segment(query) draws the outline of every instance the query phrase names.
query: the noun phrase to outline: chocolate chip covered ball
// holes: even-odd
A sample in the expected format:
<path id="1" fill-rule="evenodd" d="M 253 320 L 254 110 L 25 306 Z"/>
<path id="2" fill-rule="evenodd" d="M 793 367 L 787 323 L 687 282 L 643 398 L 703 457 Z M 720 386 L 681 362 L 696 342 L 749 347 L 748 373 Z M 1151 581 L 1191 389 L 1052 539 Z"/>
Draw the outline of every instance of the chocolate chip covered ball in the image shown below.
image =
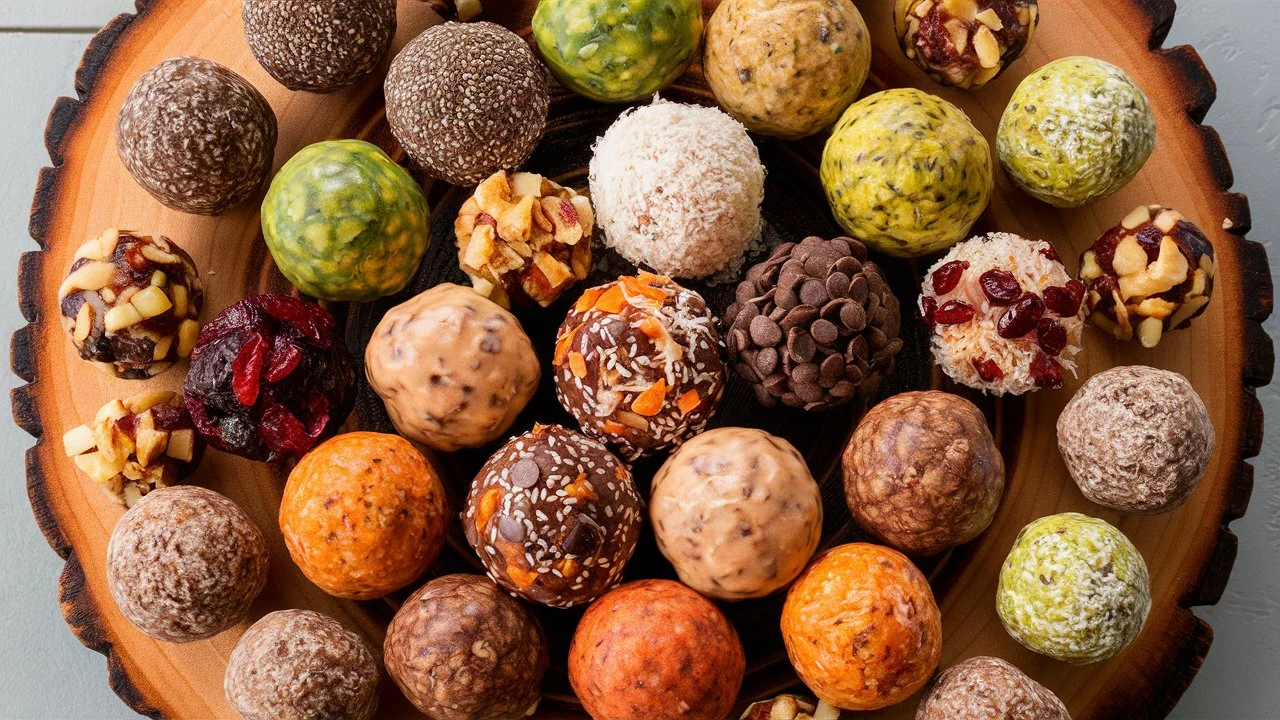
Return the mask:
<path id="1" fill-rule="evenodd" d="M 968 659 L 943 671 L 926 692 L 916 712 L 916 720 L 1071 720 L 1068 710 L 1059 698 L 1050 690 L 1029 677 L 1012 664 L 999 658 L 981 656 Z"/>
<path id="2" fill-rule="evenodd" d="M 374 70 L 388 54 L 396 27 L 396 0 L 245 0 L 241 9 L 246 38 L 253 54 L 268 73 L 288 89 L 325 93 L 350 85 Z"/>

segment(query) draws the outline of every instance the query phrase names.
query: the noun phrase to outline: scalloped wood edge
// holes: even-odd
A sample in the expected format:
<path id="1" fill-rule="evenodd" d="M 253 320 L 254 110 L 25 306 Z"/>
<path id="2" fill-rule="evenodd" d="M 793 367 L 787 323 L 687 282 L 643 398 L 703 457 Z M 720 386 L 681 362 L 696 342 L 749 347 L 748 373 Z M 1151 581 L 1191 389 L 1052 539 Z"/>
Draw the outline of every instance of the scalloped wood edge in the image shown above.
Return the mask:
<path id="1" fill-rule="evenodd" d="M 1151 678 L 1148 686 L 1161 689 L 1147 706 L 1152 717 L 1168 716 L 1197 673 L 1214 638 L 1211 627 L 1191 611 L 1191 607 L 1216 604 L 1222 596 L 1237 554 L 1238 540 L 1228 525 L 1246 512 L 1253 487 L 1253 467 L 1245 461 L 1259 454 L 1263 439 L 1263 412 L 1255 390 L 1270 383 L 1274 368 L 1274 347 L 1262 324 L 1273 312 L 1273 286 L 1266 252 L 1262 245 L 1244 238 L 1251 228 L 1250 206 L 1244 194 L 1229 192 L 1235 180 L 1220 134 L 1202 122 L 1216 98 L 1216 85 L 1198 53 L 1189 46 L 1163 47 L 1177 10 L 1175 0 L 1132 0 L 1151 23 L 1149 46 L 1153 55 L 1181 79 L 1190 96 L 1185 112 L 1199 129 L 1206 162 L 1214 174 L 1230 226 L 1225 228 L 1236 239 L 1241 259 L 1245 325 L 1244 399 L 1242 435 L 1229 500 L 1221 519 L 1219 535 L 1200 576 L 1179 601 L 1180 611 L 1173 616 L 1183 625 L 1178 634 L 1182 639 L 1162 677 Z M 35 346 L 31 337 L 39 321 L 36 280 L 46 243 L 45 238 L 63 161 L 62 140 L 79 121 L 80 111 L 92 95 L 98 70 L 112 57 L 117 40 L 159 0 L 135 0 L 135 13 L 118 15 L 91 39 L 75 75 L 76 98 L 59 97 L 49 115 L 44 140 L 52 166 L 41 169 L 31 210 L 29 233 L 41 249 L 22 254 L 18 275 L 19 307 L 28 324 L 14 333 L 11 343 L 11 363 L 14 373 L 26 383 L 10 392 L 15 423 L 38 440 L 37 445 L 46 441 L 34 404 Z M 55 552 L 66 561 L 59 582 L 59 600 L 65 620 L 83 645 L 106 655 L 110 687 L 129 708 L 142 715 L 159 719 L 162 715 L 135 686 L 102 631 L 100 609 L 82 590 L 85 582 L 82 566 L 64 535 L 46 497 L 44 472 L 32 447 L 26 454 L 27 488 L 36 522 Z"/>

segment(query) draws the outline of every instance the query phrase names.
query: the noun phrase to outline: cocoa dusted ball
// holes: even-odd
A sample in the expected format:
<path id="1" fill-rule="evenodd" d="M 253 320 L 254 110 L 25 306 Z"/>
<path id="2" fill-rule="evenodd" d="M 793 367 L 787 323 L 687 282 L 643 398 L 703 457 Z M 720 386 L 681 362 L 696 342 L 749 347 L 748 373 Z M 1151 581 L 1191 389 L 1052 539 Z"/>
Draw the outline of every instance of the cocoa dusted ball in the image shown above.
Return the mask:
<path id="1" fill-rule="evenodd" d="M 541 680 L 549 664 L 549 649 L 541 627 L 525 608 L 488 579 L 478 575 L 452 574 L 433 579 L 410 596 L 392 618 L 384 644 L 384 661 L 389 675 L 413 705 L 433 720 L 514 720 L 529 715 L 541 698 Z"/>
<path id="2" fill-rule="evenodd" d="M 117 150 L 126 169 L 145 190 L 166 206 L 183 212 L 215 216 L 251 197 L 269 177 L 277 136 L 276 115 L 260 92 L 244 78 L 216 62 L 195 57 L 178 57 L 161 62 L 142 75 L 132 87 L 120 111 L 116 131 Z"/>
<path id="3" fill-rule="evenodd" d="M 313 611 L 292 609 L 269 613 L 251 626 L 239 640 L 229 659 L 224 677 L 224 689 L 228 702 L 246 720 L 313 720 L 323 718 L 362 720 L 372 717 L 378 706 L 379 669 L 371 648 L 361 637 L 330 617 Z"/>
<path id="4" fill-rule="evenodd" d="M 862 419 L 844 451 L 843 464 L 846 499 L 852 515 L 864 529 L 890 545 L 912 555 L 929 555 L 972 540 L 990 525 L 1004 490 L 1004 462 L 980 410 L 966 399 L 936 390 L 898 394 L 873 407 Z"/>
<path id="5" fill-rule="evenodd" d="M 1071 720 L 1068 710 L 1059 698 L 1050 690 L 1029 677 L 1012 664 L 999 658 L 981 656 L 968 659 L 943 671 L 926 692 L 917 710 L 915 720 Z"/>
<path id="6" fill-rule="evenodd" d="M 241 9 L 246 38 L 253 54 L 270 75 L 289 89 L 326 93 L 351 85 L 374 70 L 389 52 L 396 27 L 396 0 L 245 0 Z"/>

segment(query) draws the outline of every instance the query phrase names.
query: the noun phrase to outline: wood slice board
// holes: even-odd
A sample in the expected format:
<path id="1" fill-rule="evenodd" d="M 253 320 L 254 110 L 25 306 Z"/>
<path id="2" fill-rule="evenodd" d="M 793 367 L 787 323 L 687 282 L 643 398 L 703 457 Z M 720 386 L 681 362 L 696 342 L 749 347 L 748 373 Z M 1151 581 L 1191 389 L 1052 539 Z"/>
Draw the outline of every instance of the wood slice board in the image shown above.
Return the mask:
<path id="1" fill-rule="evenodd" d="M 1217 133 L 1200 124 L 1215 96 L 1214 83 L 1191 47 L 1160 49 L 1175 13 L 1173 0 L 1055 0 L 1042 5 L 1043 18 L 1034 49 L 991 86 L 972 94 L 938 88 L 904 60 L 893 36 L 889 2 L 859 0 L 877 47 L 869 89 L 916 85 L 959 104 L 989 138 L 1013 89 L 1027 72 L 1054 58 L 1085 53 L 1116 63 L 1131 73 L 1151 98 L 1160 130 L 1156 152 L 1137 179 L 1119 194 L 1079 211 L 1057 211 L 1019 194 L 999 172 L 996 195 L 978 230 L 999 229 L 1052 240 L 1073 269 L 1075 256 L 1140 202 L 1176 207 L 1203 227 L 1214 243 L 1219 270 L 1213 302 L 1191 329 L 1168 335 L 1156 351 L 1120 344 L 1088 329 L 1079 378 L 1119 364 L 1151 364 L 1189 377 L 1209 408 L 1219 445 L 1205 479 L 1189 503 L 1173 513 L 1152 517 L 1127 516 L 1089 504 L 1070 481 L 1055 444 L 1055 417 L 1080 382 L 1020 400 L 984 401 L 1006 456 L 1009 486 L 992 528 L 968 546 L 924 563 L 944 615 L 943 667 L 978 653 L 1006 657 L 1062 696 L 1076 718 L 1164 716 L 1191 682 L 1212 640 L 1211 629 L 1188 609 L 1218 601 L 1235 557 L 1236 540 L 1226 525 L 1245 512 L 1252 486 L 1252 468 L 1244 461 L 1260 451 L 1263 415 L 1253 389 L 1271 381 L 1274 350 L 1260 324 L 1272 310 L 1272 289 L 1265 251 L 1243 237 L 1251 225 L 1247 200 L 1229 191 L 1233 177 Z M 86 420 L 106 400 L 136 392 L 142 384 L 106 377 L 81 363 L 57 321 L 56 290 L 79 243 L 110 225 L 164 233 L 189 250 L 207 281 L 206 319 L 247 293 L 288 290 L 262 244 L 255 202 L 213 219 L 166 210 L 132 182 L 116 156 L 113 138 L 115 116 L 134 79 L 164 57 L 194 55 L 217 60 L 245 76 L 265 93 L 281 122 L 276 167 L 307 143 L 334 137 L 364 137 L 400 155 L 383 119 L 380 78 L 329 97 L 287 92 L 263 72 L 244 43 L 238 3 L 225 0 L 137 0 L 137 13 L 116 18 L 91 41 L 76 77 L 76 99 L 60 98 L 50 116 L 45 140 L 53 164 L 40 175 L 29 229 L 42 249 L 24 255 L 18 272 L 22 311 L 30 324 L 14 334 L 12 368 L 28 384 L 12 392 L 15 420 L 39 440 L 27 455 L 28 490 L 37 520 L 54 550 L 66 560 L 59 596 L 67 621 L 84 644 L 107 655 L 111 686 L 133 710 L 155 717 L 196 718 L 233 716 L 222 695 L 222 668 L 248 621 L 211 639 L 186 645 L 159 644 L 136 631 L 118 613 L 105 586 L 105 546 L 122 511 L 78 473 L 61 451 L 60 433 Z M 1036 517 L 1069 510 L 1100 516 L 1122 529 L 1141 550 L 1151 570 L 1153 608 L 1142 636 L 1122 655 L 1106 663 L 1076 668 L 1027 652 L 1005 634 L 993 609 L 997 571 L 1018 529 Z M 270 539 L 272 576 L 251 617 L 290 606 L 320 610 L 361 631 L 378 649 L 395 601 L 356 603 L 331 598 L 305 580 L 289 558 L 277 531 L 276 512 L 286 470 L 209 452 L 193 481 L 224 492 L 246 508 Z M 726 403 L 720 422 L 801 423 L 808 458 L 824 485 L 828 544 L 855 536 L 842 503 L 835 459 L 856 418 L 852 411 L 815 419 L 783 414 L 771 420 L 745 403 Z M 582 183 L 583 146 L 613 112 L 560 93 L 556 97 L 547 145 L 530 162 L 535 168 Z M 778 604 L 777 600 L 730 608 L 752 661 L 742 700 L 770 694 L 795 683 L 776 647 L 776 629 L 752 620 Z M 433 210 L 433 247 L 414 288 L 455 276 L 449 230 L 461 191 L 426 182 Z M 787 240 L 833 226 L 820 196 L 779 201 L 765 198 L 772 232 Z M 812 188 L 819 144 L 760 143 L 776 187 Z M 559 639 L 541 718 L 578 718 L 563 676 L 565 636 Z M 919 343 L 911 344 L 888 391 L 942 385 Z M 428 3 L 401 0 L 396 50 L 441 18 Z M 358 357 L 369 329 L 391 300 L 366 306 L 336 307 Z M 484 17 L 526 33 L 534 1 L 492 2 Z M 921 266 L 890 263 L 895 289 L 910 308 Z M 706 101 L 709 95 L 695 66 L 670 94 L 675 99 Z M 381 409 L 366 396 L 347 426 L 383 427 Z M 411 709 L 385 676 L 382 716 L 405 716 Z M 455 543 L 442 568 L 475 568 L 474 559 Z M 148 388 L 179 389 L 181 369 L 149 381 Z M 910 700 L 875 717 L 913 717 L 915 702 Z M 544 622 L 571 629 L 572 616 L 543 616 Z M 631 573 L 664 572 L 654 561 Z"/>

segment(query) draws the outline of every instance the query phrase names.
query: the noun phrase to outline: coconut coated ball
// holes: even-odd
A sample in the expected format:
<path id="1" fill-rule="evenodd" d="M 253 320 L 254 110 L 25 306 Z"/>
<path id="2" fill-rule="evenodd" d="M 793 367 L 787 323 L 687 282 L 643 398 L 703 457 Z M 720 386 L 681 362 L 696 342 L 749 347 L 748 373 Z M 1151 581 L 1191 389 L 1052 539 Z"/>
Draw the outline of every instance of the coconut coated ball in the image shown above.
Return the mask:
<path id="1" fill-rule="evenodd" d="M 926 692 L 917 710 L 915 720 L 1071 720 L 1068 710 L 1059 698 L 1050 690 L 1029 677 L 1012 664 L 999 658 L 981 656 L 968 659 L 943 671 Z"/>
<path id="2" fill-rule="evenodd" d="M 373 71 L 389 52 L 396 27 L 396 0 L 245 0 L 241 9 L 246 38 L 253 54 L 268 73 L 288 89 L 325 93 L 350 85 Z"/>

